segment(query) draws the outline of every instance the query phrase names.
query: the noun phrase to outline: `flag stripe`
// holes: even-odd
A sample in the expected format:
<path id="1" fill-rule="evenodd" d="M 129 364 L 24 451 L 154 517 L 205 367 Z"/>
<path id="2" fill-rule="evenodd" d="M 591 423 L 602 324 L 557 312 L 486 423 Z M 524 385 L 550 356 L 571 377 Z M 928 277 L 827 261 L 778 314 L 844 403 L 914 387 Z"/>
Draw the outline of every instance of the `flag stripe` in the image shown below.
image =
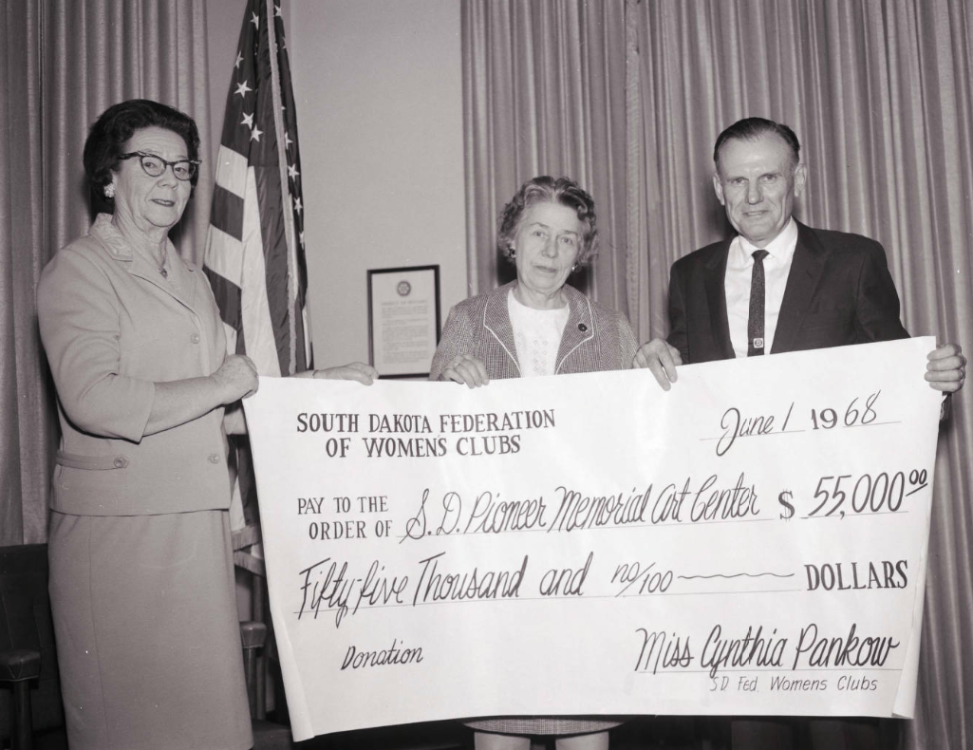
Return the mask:
<path id="1" fill-rule="evenodd" d="M 238 330 L 224 323 L 224 328 L 227 341 L 227 353 L 246 354 L 245 339 L 242 330 Z"/>
<path id="2" fill-rule="evenodd" d="M 242 286 L 244 245 L 241 241 L 216 228 L 211 226 L 208 235 L 208 251 L 205 268 L 210 269 L 238 287 Z"/>
<path id="3" fill-rule="evenodd" d="M 210 220 L 213 227 L 231 236 L 237 240 L 242 240 L 244 213 L 244 203 L 243 198 L 216 184 L 213 193 L 213 202 Z"/>
<path id="4" fill-rule="evenodd" d="M 225 324 L 238 332 L 242 329 L 242 315 L 241 288 L 209 267 L 203 267 L 217 301 L 221 317 Z"/>
<path id="5" fill-rule="evenodd" d="M 221 144 L 219 151 L 216 184 L 243 199 L 245 193 L 247 173 L 250 166 L 247 157 L 225 144 Z"/>
<path id="6" fill-rule="evenodd" d="M 269 246 L 262 233 L 263 216 L 258 210 L 247 211 L 243 246 L 242 285 L 243 330 L 246 336 L 247 349 L 246 353 L 254 362 L 260 374 L 278 377 L 282 374 L 276 336 L 276 328 L 268 296 L 277 292 L 267 287 L 266 254 Z M 245 201 L 255 207 L 259 206 L 259 187 L 256 181 L 256 169 L 251 168 L 248 173 Z"/>
<path id="7" fill-rule="evenodd" d="M 270 317 L 273 322 L 275 339 L 279 356 L 279 368 L 282 374 L 290 374 L 291 352 L 291 328 L 289 322 L 291 318 L 291 309 L 288 256 L 284 223 L 281 212 L 260 210 L 259 215 L 265 255 L 265 285 Z M 281 187 L 277 168 L 255 168 L 258 197 L 264 200 L 266 196 L 277 194 Z"/>
<path id="8" fill-rule="evenodd" d="M 295 355 L 295 372 L 302 372 L 308 369 L 308 363 L 310 360 L 309 340 L 306 334 L 306 324 L 304 310 L 303 300 L 296 300 L 292 309 L 292 313 L 296 328 L 295 335 L 296 346 Z"/>

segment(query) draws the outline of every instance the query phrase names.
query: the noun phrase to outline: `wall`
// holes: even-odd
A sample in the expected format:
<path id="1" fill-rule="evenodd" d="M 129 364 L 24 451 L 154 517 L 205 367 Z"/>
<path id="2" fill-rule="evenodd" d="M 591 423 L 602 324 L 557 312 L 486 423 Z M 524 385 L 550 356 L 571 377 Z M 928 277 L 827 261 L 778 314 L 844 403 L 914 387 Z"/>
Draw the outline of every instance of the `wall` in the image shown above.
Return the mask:
<path id="1" fill-rule="evenodd" d="M 297 102 L 304 193 L 311 329 L 317 368 L 368 358 L 367 269 L 439 263 L 443 322 L 450 306 L 466 297 L 465 219 L 460 32 L 460 4 L 454 0 L 305 0 L 291 3 L 286 19 L 294 89 Z"/>
<path id="2" fill-rule="evenodd" d="M 297 100 L 305 211 L 310 324 L 317 368 L 368 358 L 367 299 L 367 269 L 439 264 L 442 321 L 451 306 L 467 296 L 460 28 L 460 4 L 454 0 L 284 0 L 284 14 L 294 90 Z M 244 0 L 207 0 L 208 58 L 211 86 L 211 155 L 217 154 L 229 81 L 245 5 Z"/>
<path id="3" fill-rule="evenodd" d="M 224 116 L 233 67 L 237 52 L 237 47 L 246 4 L 245 0 L 206 0 L 207 24 L 207 65 L 209 76 L 210 127 L 211 143 L 201 145 L 207 151 L 202 158 L 208 159 L 209 170 L 203 170 L 201 178 L 205 177 L 207 171 L 215 171 L 216 159 L 219 149 Z"/>

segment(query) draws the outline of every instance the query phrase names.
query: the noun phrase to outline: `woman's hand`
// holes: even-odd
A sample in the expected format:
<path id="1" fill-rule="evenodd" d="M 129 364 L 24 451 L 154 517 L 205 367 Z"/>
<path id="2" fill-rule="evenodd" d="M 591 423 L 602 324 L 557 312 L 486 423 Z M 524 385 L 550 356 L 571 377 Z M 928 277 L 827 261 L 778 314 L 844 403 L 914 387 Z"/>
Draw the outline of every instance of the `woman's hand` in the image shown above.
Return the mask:
<path id="1" fill-rule="evenodd" d="M 441 378 L 467 385 L 470 389 L 486 385 L 490 382 L 483 362 L 474 356 L 466 354 L 461 354 L 452 359 L 442 374 Z"/>
<path id="2" fill-rule="evenodd" d="M 222 404 L 229 404 L 251 395 L 257 391 L 259 383 L 256 369 L 254 363 L 246 355 L 228 355 L 217 371 L 211 376 L 218 386 L 222 399 Z"/>
<path id="3" fill-rule="evenodd" d="M 353 380 L 366 385 L 371 385 L 379 376 L 377 370 L 372 366 L 359 362 L 353 362 L 346 365 L 304 372 L 297 375 L 297 377 L 312 377 L 316 379 L 349 380 Z"/>

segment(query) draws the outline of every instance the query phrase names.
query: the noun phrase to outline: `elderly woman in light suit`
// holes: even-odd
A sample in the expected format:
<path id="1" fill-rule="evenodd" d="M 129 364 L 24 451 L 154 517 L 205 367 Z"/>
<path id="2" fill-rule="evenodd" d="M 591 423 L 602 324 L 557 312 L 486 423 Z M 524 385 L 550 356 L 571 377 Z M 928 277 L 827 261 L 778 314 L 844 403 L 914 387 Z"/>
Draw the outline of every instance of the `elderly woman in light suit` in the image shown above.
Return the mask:
<path id="1" fill-rule="evenodd" d="M 106 198 L 112 212 L 98 215 L 89 233 L 60 250 L 44 270 L 37 291 L 40 332 L 57 390 L 61 435 L 53 482 L 49 535 L 50 589 L 69 743 L 72 750 L 173 749 L 245 750 L 252 742 L 237 620 L 228 513 L 230 498 L 224 433 L 245 431 L 240 410 L 225 419 L 225 408 L 257 390 L 254 365 L 244 356 L 226 356 L 222 322 L 205 275 L 177 254 L 167 234 L 181 218 L 197 178 L 199 136 L 194 122 L 182 113 L 152 101 L 132 100 L 109 107 L 92 127 L 83 154 L 90 186 Z M 372 382 L 373 369 L 356 364 L 318 374 Z"/>
<path id="2" fill-rule="evenodd" d="M 638 346 L 628 321 L 617 312 L 600 306 L 566 283 L 572 273 L 591 262 L 597 253 L 597 232 L 594 200 L 571 179 L 540 176 L 526 182 L 502 212 L 498 237 L 498 248 L 517 268 L 517 279 L 495 291 L 465 300 L 451 310 L 431 366 L 430 380 L 452 380 L 473 387 L 485 385 L 491 379 L 629 369 Z"/>
<path id="3" fill-rule="evenodd" d="M 570 179 L 540 176 L 526 182 L 502 212 L 498 237 L 500 251 L 517 266 L 517 280 L 494 291 L 465 300 L 451 310 L 431 366 L 430 378 L 480 387 L 495 379 L 626 369 L 631 367 L 638 345 L 625 316 L 600 306 L 566 283 L 570 274 L 594 259 L 597 243 L 595 207 L 591 196 Z M 467 722 L 475 731 L 476 750 L 529 750 L 531 735 L 557 736 L 557 750 L 598 750 L 608 747 L 608 730 L 619 723 L 602 717 L 553 717 L 500 717 Z"/>

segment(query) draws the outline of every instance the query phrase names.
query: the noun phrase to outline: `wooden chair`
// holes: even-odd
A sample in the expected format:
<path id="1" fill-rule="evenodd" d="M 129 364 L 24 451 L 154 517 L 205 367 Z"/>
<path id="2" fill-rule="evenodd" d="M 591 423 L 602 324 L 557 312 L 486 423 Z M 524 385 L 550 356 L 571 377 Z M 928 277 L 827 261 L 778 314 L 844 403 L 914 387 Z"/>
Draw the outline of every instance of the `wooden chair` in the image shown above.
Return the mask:
<path id="1" fill-rule="evenodd" d="M 42 750 L 67 747 L 60 691 L 54 634 L 47 589 L 48 581 L 47 547 L 43 544 L 0 547 L 0 746 L 11 745 L 14 750 Z"/>
<path id="2" fill-rule="evenodd" d="M 40 670 L 40 653 L 34 650 L 22 649 L 0 650 L 0 684 L 9 684 L 12 690 L 12 731 L 11 738 L 13 750 L 32 750 L 30 681 L 39 678 Z"/>
<path id="3" fill-rule="evenodd" d="M 264 702 L 265 681 L 257 678 L 261 676 L 264 668 L 260 660 L 260 653 L 266 645 L 268 628 L 264 622 L 254 621 L 241 622 L 241 635 L 245 673 L 254 740 L 253 750 L 292 750 L 295 746 L 289 726 L 267 720 Z"/>

